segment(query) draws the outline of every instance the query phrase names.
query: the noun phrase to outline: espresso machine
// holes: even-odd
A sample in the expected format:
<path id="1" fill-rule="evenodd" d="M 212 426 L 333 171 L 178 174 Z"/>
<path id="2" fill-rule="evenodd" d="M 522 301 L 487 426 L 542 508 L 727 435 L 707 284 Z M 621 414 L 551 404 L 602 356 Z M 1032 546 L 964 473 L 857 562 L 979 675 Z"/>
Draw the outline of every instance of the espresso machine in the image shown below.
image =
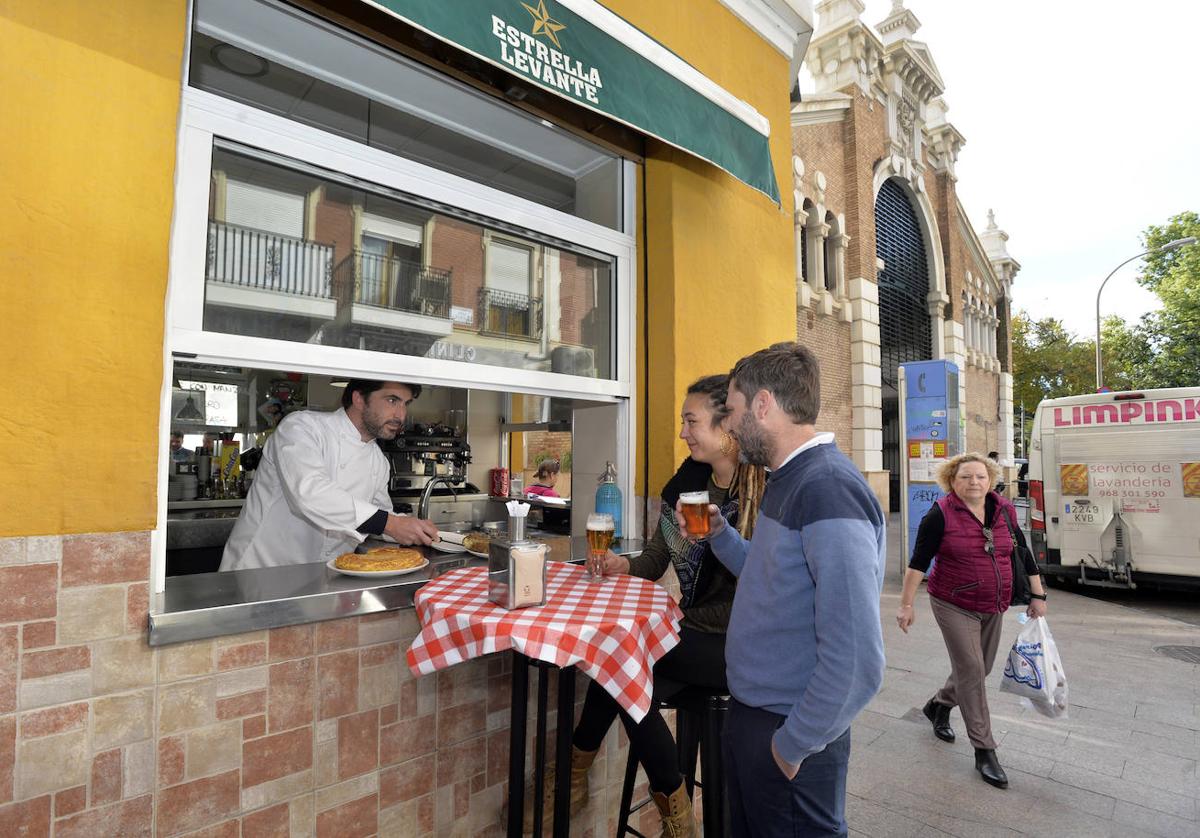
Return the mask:
<path id="1" fill-rule="evenodd" d="M 479 492 L 478 488 L 466 483 L 467 466 L 471 461 L 470 446 L 460 429 L 441 423 L 413 424 L 393 440 L 380 442 L 381 446 L 390 463 L 389 492 L 397 503 L 409 502 L 414 505 L 429 481 L 438 476 L 457 478 L 455 491 L 459 493 L 475 494 Z M 453 493 L 447 485 L 439 485 L 432 490 L 434 495 L 447 495 Z"/>

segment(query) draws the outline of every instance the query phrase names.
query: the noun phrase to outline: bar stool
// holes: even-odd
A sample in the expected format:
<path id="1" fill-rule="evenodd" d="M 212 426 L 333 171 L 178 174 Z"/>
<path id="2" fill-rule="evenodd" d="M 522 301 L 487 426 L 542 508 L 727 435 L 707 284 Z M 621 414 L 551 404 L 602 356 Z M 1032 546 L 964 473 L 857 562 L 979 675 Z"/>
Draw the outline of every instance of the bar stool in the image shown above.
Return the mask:
<path id="1" fill-rule="evenodd" d="M 726 804 L 721 738 L 730 699 L 727 694 L 716 694 L 702 688 L 692 687 L 683 690 L 661 704 L 661 709 L 674 709 L 676 713 L 676 739 L 678 759 L 689 799 L 693 798 L 695 787 L 702 790 L 703 831 L 706 838 L 723 838 L 730 834 L 729 813 Z M 630 817 L 652 801 L 649 796 L 633 804 L 632 797 L 638 766 L 637 758 L 631 745 L 627 760 L 618 819 L 617 838 L 629 835 L 647 838 L 628 824 Z M 696 781 L 697 757 L 704 768 L 702 781 Z"/>

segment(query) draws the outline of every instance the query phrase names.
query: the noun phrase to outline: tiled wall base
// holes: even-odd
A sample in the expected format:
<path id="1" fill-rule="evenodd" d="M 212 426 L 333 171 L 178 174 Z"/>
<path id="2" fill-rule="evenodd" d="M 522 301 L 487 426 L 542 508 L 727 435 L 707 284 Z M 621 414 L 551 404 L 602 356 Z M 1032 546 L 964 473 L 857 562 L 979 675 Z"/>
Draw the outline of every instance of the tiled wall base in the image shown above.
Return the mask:
<path id="1" fill-rule="evenodd" d="M 500 836 L 500 807 L 506 791 L 510 663 L 505 656 L 471 662 L 421 680 L 411 677 L 402 656 L 418 629 L 414 611 L 403 611 L 226 637 L 153 649 L 145 641 L 150 556 L 148 533 L 0 539 L 0 836 L 310 836 Z M 618 723 L 592 769 L 592 802 L 572 826 L 572 836 L 613 835 L 627 745 Z M 643 812 L 647 828 L 658 821 L 656 812 Z M 581 675 L 577 693 L 582 701 L 587 679 Z"/>

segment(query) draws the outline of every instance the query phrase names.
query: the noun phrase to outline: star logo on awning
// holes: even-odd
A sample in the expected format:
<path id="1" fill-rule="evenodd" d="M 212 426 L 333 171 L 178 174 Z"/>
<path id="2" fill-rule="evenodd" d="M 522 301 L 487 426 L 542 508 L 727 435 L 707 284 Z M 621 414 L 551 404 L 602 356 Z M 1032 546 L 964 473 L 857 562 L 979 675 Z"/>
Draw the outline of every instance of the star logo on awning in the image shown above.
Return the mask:
<path id="1" fill-rule="evenodd" d="M 523 2 L 521 4 L 533 17 L 532 35 L 545 35 L 559 50 L 563 49 L 557 37 L 557 32 L 564 30 L 567 26 L 550 17 L 543 0 L 539 0 L 536 7 Z"/>

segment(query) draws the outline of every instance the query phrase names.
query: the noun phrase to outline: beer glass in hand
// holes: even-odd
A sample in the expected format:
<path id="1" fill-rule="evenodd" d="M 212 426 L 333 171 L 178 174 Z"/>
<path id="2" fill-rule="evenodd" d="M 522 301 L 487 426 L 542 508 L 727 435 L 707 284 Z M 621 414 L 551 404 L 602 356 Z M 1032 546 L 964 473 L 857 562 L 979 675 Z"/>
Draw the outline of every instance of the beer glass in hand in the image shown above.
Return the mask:
<path id="1" fill-rule="evenodd" d="M 605 557 L 608 550 L 613 541 L 615 532 L 615 523 L 612 515 L 605 513 L 592 513 L 588 515 L 586 528 L 588 544 L 587 570 L 589 578 L 593 581 L 599 581 L 604 578 L 605 564 Z"/>
<path id="2" fill-rule="evenodd" d="M 684 520 L 687 533 L 691 538 L 700 539 L 707 538 L 710 533 L 709 496 L 707 491 L 681 493 L 679 497 L 680 509 Z"/>

